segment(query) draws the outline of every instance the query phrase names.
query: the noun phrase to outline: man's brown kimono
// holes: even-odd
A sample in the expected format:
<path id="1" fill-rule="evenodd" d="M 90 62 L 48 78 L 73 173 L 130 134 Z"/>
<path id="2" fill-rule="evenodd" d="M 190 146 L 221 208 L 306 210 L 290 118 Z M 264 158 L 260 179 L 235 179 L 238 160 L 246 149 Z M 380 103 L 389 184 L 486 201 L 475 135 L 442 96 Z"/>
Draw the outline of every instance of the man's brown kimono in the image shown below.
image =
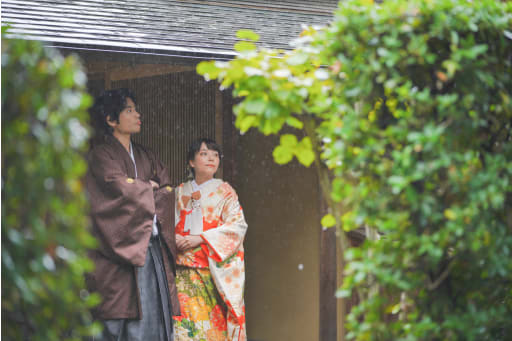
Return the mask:
<path id="1" fill-rule="evenodd" d="M 93 312 L 96 318 L 104 320 L 117 319 L 142 319 L 136 267 L 144 266 L 149 241 L 152 233 L 154 215 L 157 215 L 161 249 L 169 290 L 173 315 L 180 315 L 175 280 L 175 265 L 176 247 L 174 229 L 174 194 L 170 185 L 170 179 L 166 170 L 150 151 L 139 145 L 132 142 L 132 149 L 137 169 L 137 177 L 133 162 L 128 152 L 114 136 L 105 136 L 104 141 L 93 148 L 89 155 L 89 168 L 86 178 L 86 185 L 91 207 L 92 231 L 99 244 L 96 250 L 89 252 L 95 264 L 95 270 L 87 276 L 87 284 L 90 291 L 99 293 L 102 299 L 101 303 Z M 153 190 L 150 179 L 159 184 L 159 189 Z"/>

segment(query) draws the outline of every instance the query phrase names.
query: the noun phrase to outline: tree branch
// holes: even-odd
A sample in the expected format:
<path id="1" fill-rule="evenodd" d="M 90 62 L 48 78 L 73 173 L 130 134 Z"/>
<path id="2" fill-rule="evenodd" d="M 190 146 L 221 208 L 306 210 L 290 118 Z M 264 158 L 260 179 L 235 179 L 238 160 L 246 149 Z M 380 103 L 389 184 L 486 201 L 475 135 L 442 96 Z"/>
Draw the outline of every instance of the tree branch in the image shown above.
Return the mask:
<path id="1" fill-rule="evenodd" d="M 438 288 L 441 283 L 445 280 L 450 273 L 455 264 L 455 263 L 454 259 L 452 259 L 446 268 L 437 279 L 433 282 L 429 280 L 429 282 L 427 285 L 427 289 L 431 291 L 432 291 Z"/>
<path id="2" fill-rule="evenodd" d="M 316 124 L 313 117 L 307 114 L 304 120 L 304 129 L 307 135 L 311 140 L 315 158 L 314 162 L 317 170 L 322 191 L 322 195 L 328 206 L 329 212 L 335 216 L 336 220 L 336 235 L 340 241 L 342 258 L 345 251 L 348 249 L 349 245 L 347 237 L 341 226 L 339 219 L 341 215 L 341 211 L 338 204 L 335 203 L 330 194 L 332 189 L 329 171 L 320 159 L 321 150 L 320 143 L 316 131 Z"/>

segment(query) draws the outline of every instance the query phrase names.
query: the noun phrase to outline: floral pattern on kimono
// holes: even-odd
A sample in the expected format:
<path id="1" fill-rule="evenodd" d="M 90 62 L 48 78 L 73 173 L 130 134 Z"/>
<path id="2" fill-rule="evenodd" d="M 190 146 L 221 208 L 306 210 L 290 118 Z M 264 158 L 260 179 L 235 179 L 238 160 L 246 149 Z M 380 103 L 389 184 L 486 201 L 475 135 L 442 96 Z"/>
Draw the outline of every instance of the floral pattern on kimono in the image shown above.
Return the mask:
<path id="1" fill-rule="evenodd" d="M 190 231 L 185 231 L 185 221 L 192 211 L 192 201 L 199 200 L 203 219 L 203 224 L 201 236 L 204 241 L 199 247 L 177 254 L 177 266 L 199 269 L 209 269 L 217 292 L 226 308 L 227 330 L 227 340 L 246 341 L 245 318 L 244 289 L 245 275 L 243 242 L 247 228 L 242 209 L 238 201 L 238 197 L 234 189 L 227 183 L 217 179 L 212 179 L 200 191 L 200 198 L 197 199 L 197 193 L 193 194 L 192 183 L 188 182 L 179 186 L 176 191 L 176 217 L 177 223 L 175 232 L 184 236 L 189 235 Z M 181 303 L 185 298 L 186 293 L 181 291 L 187 286 L 177 284 Z M 202 313 L 211 316 L 216 316 L 214 310 Z M 222 310 L 220 306 L 210 306 L 209 309 Z M 194 330 L 190 325 L 189 333 Z M 197 276 L 188 274 L 190 278 Z M 195 298 L 187 297 L 188 301 Z M 177 334 L 177 340 L 181 340 Z M 196 272 L 201 275 L 201 271 Z"/>

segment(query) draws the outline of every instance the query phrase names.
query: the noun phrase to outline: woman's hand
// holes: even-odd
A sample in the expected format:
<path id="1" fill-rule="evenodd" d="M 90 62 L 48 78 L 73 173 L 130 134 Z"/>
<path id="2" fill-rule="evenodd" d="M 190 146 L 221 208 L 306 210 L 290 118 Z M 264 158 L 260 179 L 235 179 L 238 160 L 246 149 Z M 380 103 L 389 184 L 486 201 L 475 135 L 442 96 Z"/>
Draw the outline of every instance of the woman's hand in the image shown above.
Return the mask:
<path id="1" fill-rule="evenodd" d="M 178 250 L 181 252 L 185 251 L 189 249 L 195 248 L 200 245 L 203 241 L 203 240 L 199 235 L 195 235 L 187 236 L 176 235 L 176 242 Z"/>
<path id="2" fill-rule="evenodd" d="M 159 184 L 152 180 L 149 180 L 151 184 L 153 189 L 157 189 L 159 188 Z"/>

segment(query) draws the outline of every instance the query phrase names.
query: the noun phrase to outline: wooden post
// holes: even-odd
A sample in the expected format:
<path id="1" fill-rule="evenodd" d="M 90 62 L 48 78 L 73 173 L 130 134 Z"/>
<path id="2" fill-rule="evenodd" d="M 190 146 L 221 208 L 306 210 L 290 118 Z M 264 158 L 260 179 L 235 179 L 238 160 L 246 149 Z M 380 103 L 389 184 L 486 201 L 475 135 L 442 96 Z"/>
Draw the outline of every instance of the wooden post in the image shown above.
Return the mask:
<path id="1" fill-rule="evenodd" d="M 346 332 L 345 329 L 346 316 L 348 312 L 346 299 L 340 297 L 337 301 L 337 341 L 344 341 Z M 337 259 L 338 261 L 336 274 L 337 278 L 337 287 L 339 288 L 343 283 L 343 269 L 345 265 L 343 262 L 343 258 L 341 252 L 342 252 L 340 243 L 336 241 L 337 253 Z"/>
<path id="2" fill-rule="evenodd" d="M 236 173 L 236 147 L 239 134 L 233 123 L 234 119 L 233 112 L 233 107 L 234 103 L 231 91 L 219 91 L 222 98 L 222 130 L 223 134 L 222 139 L 224 157 L 223 161 L 223 179 L 231 183 L 235 183 Z"/>
<path id="3" fill-rule="evenodd" d="M 228 119 L 224 117 L 223 95 L 218 86 L 217 85 L 215 95 L 215 139 L 218 144 L 221 145 L 222 149 L 225 150 L 227 146 L 225 146 L 223 137 L 224 135 L 223 133 L 224 119 Z M 222 179 L 224 175 L 223 168 L 225 167 L 220 167 L 218 171 L 218 177 Z"/>

